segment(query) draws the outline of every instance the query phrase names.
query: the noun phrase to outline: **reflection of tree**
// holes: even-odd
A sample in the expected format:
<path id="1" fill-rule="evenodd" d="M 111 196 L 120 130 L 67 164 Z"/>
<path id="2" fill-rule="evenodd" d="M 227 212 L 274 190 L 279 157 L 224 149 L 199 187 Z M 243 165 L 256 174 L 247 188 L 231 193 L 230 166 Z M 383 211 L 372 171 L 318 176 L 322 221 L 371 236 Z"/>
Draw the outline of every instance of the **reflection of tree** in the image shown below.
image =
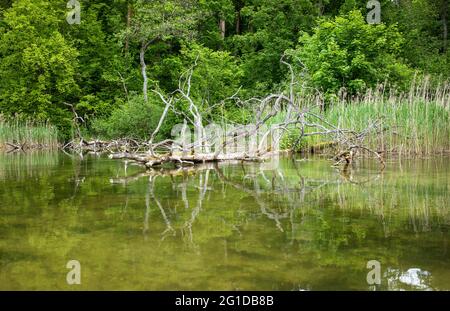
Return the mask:
<path id="1" fill-rule="evenodd" d="M 262 166 L 248 165 L 235 166 L 232 177 L 225 175 L 226 165 L 222 167 L 219 163 L 208 163 L 194 167 L 182 167 L 174 169 L 150 170 L 133 175 L 120 178 L 113 178 L 109 181 L 114 184 L 127 184 L 147 176 L 149 184 L 146 196 L 146 209 L 144 223 L 144 233 L 148 232 L 148 225 L 150 210 L 150 201 L 154 202 L 165 222 L 166 228 L 162 234 L 162 240 L 169 234 L 176 235 L 176 230 L 172 225 L 170 219 L 155 192 L 155 185 L 157 178 L 170 178 L 172 185 L 172 189 L 176 189 L 186 211 L 191 208 L 187 193 L 192 178 L 197 185 L 192 187 L 199 193 L 189 217 L 180 228 L 181 235 L 187 238 L 187 242 L 195 247 L 192 228 L 194 223 L 201 211 L 207 191 L 214 188 L 209 184 L 215 182 L 209 178 L 211 171 L 222 186 L 222 192 L 224 192 L 224 186 L 230 186 L 240 192 L 250 195 L 259 207 L 261 214 L 274 222 L 276 226 L 281 232 L 285 231 L 282 224 L 283 220 L 289 220 L 293 231 L 294 226 L 295 211 L 300 208 L 307 208 L 306 200 L 308 200 L 308 196 L 327 186 L 335 187 L 347 183 L 360 186 L 380 177 L 377 176 L 360 180 L 350 175 L 353 173 L 347 171 L 345 176 L 338 176 L 334 179 L 325 179 L 307 178 L 302 175 L 300 168 L 294 163 L 295 180 L 286 176 L 281 168 L 274 168 L 266 169 Z M 233 230 L 239 232 L 239 228 L 235 224 L 230 224 Z"/>
<path id="2" fill-rule="evenodd" d="M 146 196 L 146 209 L 144 225 L 144 233 L 148 232 L 148 224 L 150 209 L 150 200 L 153 200 L 160 212 L 165 222 L 166 228 L 162 233 L 162 241 L 167 237 L 167 235 L 171 234 L 175 235 L 176 233 L 171 224 L 171 222 L 164 209 L 159 199 L 155 195 L 154 186 L 155 188 L 155 182 L 158 177 L 157 175 L 150 175 L 148 181 L 148 188 Z"/>
<path id="3" fill-rule="evenodd" d="M 262 191 L 258 182 L 255 175 L 251 176 L 247 174 L 243 176 L 244 181 L 247 179 L 253 180 L 253 188 L 246 187 L 245 182 L 242 183 L 234 182 L 225 176 L 218 166 L 216 164 L 215 171 L 220 180 L 224 183 L 230 185 L 235 188 L 250 195 L 254 198 L 256 203 L 260 206 L 261 213 L 265 215 L 270 219 L 275 221 L 277 227 L 283 232 L 283 229 L 280 220 L 288 217 L 290 212 L 284 212 L 280 213 L 276 211 L 271 209 L 261 196 Z M 258 172 L 263 176 L 263 180 L 269 185 L 273 188 L 275 187 L 275 175 L 271 180 L 267 179 L 263 171 Z"/>
<path id="4" fill-rule="evenodd" d="M 363 267 L 368 259 L 376 259 L 388 267 L 415 266 L 414 259 L 426 250 L 426 246 L 418 246 L 411 238 L 411 232 L 417 229 L 420 234 L 421 227 L 411 227 L 410 209 L 414 209 L 414 221 L 420 221 L 435 232 L 441 230 L 439 226 L 448 222 L 447 194 L 433 182 L 432 187 L 426 188 L 407 171 L 403 180 L 389 170 L 382 173 L 377 170 L 349 166 L 345 172 L 314 161 L 289 159 L 281 161 L 279 167 L 262 163 L 218 163 L 189 167 L 159 170 L 151 170 L 122 178 L 115 178 L 110 182 L 124 184 L 148 178 L 153 182 L 152 193 L 162 201 L 158 204 L 151 195 L 146 207 L 155 215 L 162 215 L 164 228 L 157 229 L 164 233 L 163 238 L 177 234 L 190 250 L 196 253 L 211 249 L 211 244 L 225 243 L 224 256 L 231 261 L 240 253 L 272 258 L 278 262 L 286 262 L 286 258 L 274 254 L 275 250 L 287 257 L 303 254 L 305 263 L 314 263 L 310 274 L 321 273 L 331 267 L 353 270 L 356 278 L 358 266 Z M 437 242 L 432 236 L 420 236 L 428 241 L 433 245 Z M 174 242 L 181 242 L 174 239 L 166 239 L 164 244 L 168 247 Z M 309 284 L 300 284 L 303 289 Z M 216 200 L 225 202 L 218 205 Z M 386 246 L 379 246 L 386 241 Z"/>
<path id="5" fill-rule="evenodd" d="M 445 168 L 438 167 L 444 174 L 430 178 L 411 169 L 393 173 L 390 166 L 383 174 L 358 168 L 350 170 L 343 176 L 327 164 L 322 166 L 315 161 L 284 160 L 277 169 L 263 163 L 229 165 L 225 164 L 207 165 L 196 168 L 167 169 L 142 172 L 130 165 L 126 172 L 119 162 L 88 159 L 74 161 L 60 155 L 60 162 L 38 159 L 29 165 L 5 159 L 0 184 L 3 241 L 0 245 L 1 261 L 11 263 L 6 266 L 32 273 L 46 273 L 65 260 L 68 255 L 84 253 L 84 258 L 95 259 L 108 269 L 102 278 L 110 271 L 111 259 L 127 258 L 136 273 L 155 271 L 161 266 L 168 271 L 196 270 L 205 279 L 212 274 L 229 268 L 226 279 L 229 285 L 242 276 L 241 267 L 258 275 L 266 275 L 282 287 L 323 289 L 336 273 L 346 273 L 346 280 L 361 278 L 361 284 L 343 283 L 342 288 L 366 288 L 364 264 L 371 258 L 382 262 L 383 272 L 389 267 L 399 270 L 383 277 L 382 284 L 392 279 L 390 289 L 425 289 L 422 283 L 434 289 L 446 288 L 446 269 L 448 262 L 448 227 L 450 223 L 450 192 Z M 409 270 L 415 268 L 430 271 L 432 276 Z M 180 254 L 184 245 L 189 252 Z M 213 263 L 203 267 L 205 259 Z M 159 245 L 161 249 L 157 252 L 152 251 Z M 292 273 L 294 264 L 298 274 Z M 41 282 L 45 275 L 35 279 Z M 203 256 L 190 256 L 201 252 Z M 126 266 L 124 276 L 131 266 Z"/>
<path id="6" fill-rule="evenodd" d="M 169 235 L 175 235 L 176 231 L 172 226 L 171 221 L 159 199 L 155 193 L 155 188 L 156 182 L 159 177 L 165 177 L 170 178 L 173 187 L 171 188 L 181 192 L 181 200 L 186 210 L 190 210 L 190 203 L 187 194 L 189 180 L 189 176 L 195 174 L 198 179 L 198 185 L 194 188 L 198 190 L 198 198 L 189 218 L 180 229 L 182 236 L 186 236 L 189 243 L 193 246 L 195 246 L 193 239 L 192 226 L 201 210 L 207 191 L 211 189 L 209 185 L 209 176 L 212 168 L 212 164 L 197 168 L 187 167 L 183 168 L 159 170 L 151 170 L 133 175 L 119 178 L 111 178 L 109 183 L 127 185 L 131 182 L 136 181 L 144 177 L 148 177 L 148 185 L 146 193 L 145 202 L 146 209 L 144 219 L 144 228 L 143 232 L 147 234 L 149 227 L 150 207 L 152 202 L 156 205 L 166 225 L 166 229 L 161 233 L 163 241 Z M 182 177 L 182 181 L 176 181 L 175 177 Z"/>
<path id="7" fill-rule="evenodd" d="M 191 216 L 185 223 L 182 229 L 182 232 L 187 234 L 188 240 L 193 247 L 197 249 L 197 247 L 194 242 L 193 237 L 192 230 L 192 226 L 195 220 L 199 214 L 202 208 L 203 201 L 206 193 L 210 188 L 208 187 L 209 175 L 210 170 L 206 170 L 204 173 L 200 173 L 199 178 L 199 184 L 198 188 L 199 190 L 199 194 L 197 202 L 195 207 L 192 211 Z M 189 208 L 189 203 L 186 197 L 187 181 L 184 179 L 182 188 L 184 201 L 186 208 Z"/>

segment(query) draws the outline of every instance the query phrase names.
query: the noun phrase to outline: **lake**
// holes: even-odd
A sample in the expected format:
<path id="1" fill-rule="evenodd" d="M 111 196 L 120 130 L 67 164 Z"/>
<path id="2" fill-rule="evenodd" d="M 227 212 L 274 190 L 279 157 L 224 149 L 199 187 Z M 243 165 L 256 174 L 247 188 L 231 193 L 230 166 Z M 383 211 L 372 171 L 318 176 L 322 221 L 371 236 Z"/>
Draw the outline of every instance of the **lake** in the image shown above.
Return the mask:
<path id="1" fill-rule="evenodd" d="M 287 157 L 265 163 L 223 163 L 179 170 L 172 168 L 147 172 L 142 167 L 96 155 L 78 156 L 61 153 L 0 154 L 0 290 L 294 290 L 450 290 L 450 160 L 447 156 L 424 159 L 388 159 L 386 169 L 381 173 L 376 161 L 365 160 L 344 172 L 331 167 L 331 162 L 324 158 Z M 81 285 L 69 285 L 66 280 L 70 259 L 80 262 Z M 379 263 L 380 284 L 368 284 L 368 261 Z"/>

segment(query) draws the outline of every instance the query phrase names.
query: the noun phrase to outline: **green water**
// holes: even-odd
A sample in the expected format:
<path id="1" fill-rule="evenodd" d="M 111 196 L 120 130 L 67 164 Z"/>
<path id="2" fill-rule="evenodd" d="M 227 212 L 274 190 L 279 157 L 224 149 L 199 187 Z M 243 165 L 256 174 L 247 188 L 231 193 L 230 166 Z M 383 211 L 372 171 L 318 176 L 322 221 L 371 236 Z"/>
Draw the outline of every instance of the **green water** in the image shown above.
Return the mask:
<path id="1" fill-rule="evenodd" d="M 450 290 L 450 158 L 390 161 L 382 174 L 375 163 L 364 162 L 345 173 L 338 172 L 324 159 L 285 158 L 276 163 L 228 164 L 201 166 L 194 170 L 145 173 L 142 168 L 101 157 L 89 156 L 83 158 L 56 153 L 52 154 L 30 154 L 0 155 L 0 290 L 219 290 Z M 78 260 L 81 265 L 81 285 L 68 285 L 66 279 L 68 260 Z M 380 261 L 381 285 L 369 285 L 366 279 L 370 259 Z"/>

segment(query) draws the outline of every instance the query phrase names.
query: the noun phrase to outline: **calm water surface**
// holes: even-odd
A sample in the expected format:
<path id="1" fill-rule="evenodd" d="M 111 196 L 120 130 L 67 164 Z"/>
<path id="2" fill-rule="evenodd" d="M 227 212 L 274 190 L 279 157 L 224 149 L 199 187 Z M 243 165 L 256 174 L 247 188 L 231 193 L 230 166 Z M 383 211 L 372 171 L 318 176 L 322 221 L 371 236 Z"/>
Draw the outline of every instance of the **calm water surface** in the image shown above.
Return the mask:
<path id="1" fill-rule="evenodd" d="M 0 155 L 0 290 L 50 289 L 175 290 L 450 290 L 450 158 L 391 161 L 383 173 L 379 172 L 376 163 L 364 162 L 345 173 L 338 172 L 324 159 L 285 158 L 276 163 L 227 164 L 200 167 L 194 170 L 145 173 L 142 168 L 102 157 L 88 156 L 83 159 L 59 153 Z M 68 285 L 66 281 L 66 263 L 73 258 L 81 263 L 81 285 Z M 381 286 L 372 286 L 367 283 L 367 263 L 372 259 L 381 263 Z"/>

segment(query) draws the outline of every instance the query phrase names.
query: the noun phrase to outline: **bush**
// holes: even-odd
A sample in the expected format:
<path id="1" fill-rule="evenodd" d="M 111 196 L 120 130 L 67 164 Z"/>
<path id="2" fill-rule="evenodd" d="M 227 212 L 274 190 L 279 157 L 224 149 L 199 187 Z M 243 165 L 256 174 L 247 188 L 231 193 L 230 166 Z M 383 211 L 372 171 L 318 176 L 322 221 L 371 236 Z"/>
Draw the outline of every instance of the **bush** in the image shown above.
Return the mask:
<path id="1" fill-rule="evenodd" d="M 92 122 L 92 130 L 95 135 L 106 139 L 127 138 L 131 138 L 141 140 L 148 140 L 156 127 L 162 114 L 164 109 L 161 105 L 158 98 L 149 93 L 149 103 L 145 103 L 143 96 L 131 96 L 130 100 L 112 112 L 108 118 L 96 119 Z M 172 126 L 176 123 L 176 117 L 170 113 L 163 124 L 158 135 L 158 139 L 169 137 Z"/>

